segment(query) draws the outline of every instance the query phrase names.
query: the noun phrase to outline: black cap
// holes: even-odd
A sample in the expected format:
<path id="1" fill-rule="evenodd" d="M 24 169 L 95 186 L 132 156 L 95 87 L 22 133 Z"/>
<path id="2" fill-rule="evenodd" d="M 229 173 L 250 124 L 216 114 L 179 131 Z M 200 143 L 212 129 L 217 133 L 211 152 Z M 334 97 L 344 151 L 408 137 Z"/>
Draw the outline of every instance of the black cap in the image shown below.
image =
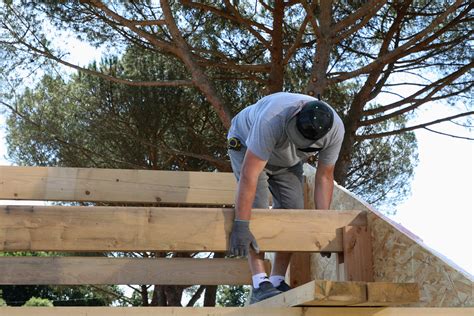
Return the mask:
<path id="1" fill-rule="evenodd" d="M 316 141 L 325 136 L 329 132 L 333 125 L 334 117 L 333 111 L 328 105 L 321 101 L 310 101 L 305 104 L 301 110 L 297 115 L 296 122 L 296 126 L 298 130 L 305 138 Z"/>

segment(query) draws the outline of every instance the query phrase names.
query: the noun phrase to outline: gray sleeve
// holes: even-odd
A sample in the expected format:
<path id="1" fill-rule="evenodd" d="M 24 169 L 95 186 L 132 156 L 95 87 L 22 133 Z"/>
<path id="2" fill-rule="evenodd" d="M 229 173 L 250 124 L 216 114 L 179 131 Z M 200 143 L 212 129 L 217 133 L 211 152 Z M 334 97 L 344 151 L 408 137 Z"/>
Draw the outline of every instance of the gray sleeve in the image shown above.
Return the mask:
<path id="1" fill-rule="evenodd" d="M 276 144 L 279 137 L 280 132 L 278 128 L 279 124 L 273 124 L 267 120 L 260 120 L 254 123 L 250 131 L 246 141 L 247 147 L 253 153 L 261 159 L 267 161 L 270 157 L 274 149 Z"/>
<path id="2" fill-rule="evenodd" d="M 340 123 L 335 131 L 334 135 L 330 140 L 329 145 L 320 151 L 318 160 L 324 164 L 329 165 L 334 165 L 338 158 L 342 144 L 344 136 L 344 127 L 342 123 Z"/>

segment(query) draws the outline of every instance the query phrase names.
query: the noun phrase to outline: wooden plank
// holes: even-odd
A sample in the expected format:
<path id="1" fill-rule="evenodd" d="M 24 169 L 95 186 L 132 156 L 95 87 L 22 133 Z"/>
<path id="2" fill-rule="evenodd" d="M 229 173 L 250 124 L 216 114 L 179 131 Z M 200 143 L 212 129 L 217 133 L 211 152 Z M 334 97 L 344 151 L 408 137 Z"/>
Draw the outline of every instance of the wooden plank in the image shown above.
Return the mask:
<path id="1" fill-rule="evenodd" d="M 171 259 L 159 258 L 152 259 L 124 258 L 78 257 L 0 257 L 0 285 L 51 285 L 124 284 L 198 285 L 244 285 L 251 284 L 251 277 L 247 260 L 243 259 L 207 259 L 175 258 Z M 270 268 L 270 262 L 266 260 L 267 272 Z"/>
<path id="2" fill-rule="evenodd" d="M 290 280 L 290 286 L 293 288 L 300 286 L 309 282 L 312 280 L 311 267 L 311 253 L 294 253 L 291 258 L 290 267 L 289 265 L 290 272 L 289 276 Z"/>
<path id="3" fill-rule="evenodd" d="M 418 284 L 414 283 L 399 283 L 377 282 L 372 283 L 367 283 L 367 294 L 368 298 L 366 303 L 361 304 L 361 306 L 388 306 L 412 304 L 418 303 L 420 300 L 420 292 Z"/>
<path id="4" fill-rule="evenodd" d="M 226 251 L 228 238 L 234 217 L 234 209 L 212 208 L 160 208 L 138 207 L 87 207 L 65 206 L 0 206 L 0 251 L 187 251 Z M 307 251 L 312 252 L 325 251 L 342 252 L 342 236 L 336 233 L 336 228 L 357 223 L 363 225 L 367 220 L 365 212 L 353 211 L 338 212 L 319 210 L 264 210 L 253 210 L 251 225 L 251 229 L 258 241 L 261 251 Z"/>
<path id="5" fill-rule="evenodd" d="M 345 271 L 345 280 L 350 281 L 358 281 L 373 282 L 374 279 L 373 274 L 373 259 L 371 237 L 369 226 L 346 226 L 343 230 L 344 265 Z"/>
<path id="6" fill-rule="evenodd" d="M 302 306 L 348 306 L 365 302 L 367 301 L 366 284 L 363 282 L 339 282 L 323 280 L 315 280 L 271 298 L 265 300 L 252 305 L 252 306 L 279 307 Z"/>
<path id="7" fill-rule="evenodd" d="M 83 201 L 95 201 L 137 203 L 167 203 L 221 205 L 234 205 L 236 182 L 233 174 L 229 173 L 138 170 L 74 168 L 32 167 L 20 167 L 0 166 L 0 199 L 15 200 Z"/>
<path id="8" fill-rule="evenodd" d="M 272 308 L 264 307 L 251 307 L 246 308 L 236 307 L 202 307 L 198 308 L 168 307 L 60 307 L 23 307 L 19 308 L 9 307 L 4 307 L 0 308 L 0 316 L 105 316 L 154 316 L 158 315 L 163 316 L 272 316 L 447 316 L 472 316 L 474 313 L 474 308 L 398 308 L 394 307 L 382 308 L 371 308 L 359 307 L 353 308 L 341 307 L 313 307 L 309 308 L 295 307 Z"/>

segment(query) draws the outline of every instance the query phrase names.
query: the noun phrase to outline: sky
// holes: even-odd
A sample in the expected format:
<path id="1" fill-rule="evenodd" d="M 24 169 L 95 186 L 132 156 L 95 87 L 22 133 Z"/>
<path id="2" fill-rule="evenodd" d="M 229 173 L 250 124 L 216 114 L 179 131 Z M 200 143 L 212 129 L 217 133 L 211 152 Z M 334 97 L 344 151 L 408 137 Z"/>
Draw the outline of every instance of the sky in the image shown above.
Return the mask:
<path id="1" fill-rule="evenodd" d="M 474 188 L 473 184 L 474 172 L 473 164 L 474 158 L 473 142 L 439 135 L 427 131 L 421 130 L 416 132 L 419 154 L 419 164 L 415 171 L 415 175 L 411 184 L 412 194 L 406 201 L 398 206 L 396 214 L 388 217 L 401 224 L 422 239 L 424 243 L 449 259 L 474 276 L 474 219 L 473 212 L 474 200 L 473 196 Z"/>
<path id="2" fill-rule="evenodd" d="M 474 218 L 473 214 L 474 198 L 474 188 L 473 184 L 474 172 L 474 141 L 463 140 L 437 134 L 424 130 L 416 130 L 416 136 L 418 141 L 419 163 L 415 170 L 415 174 L 411 184 L 412 194 L 407 200 L 398 206 L 395 214 L 388 217 L 399 223 L 422 239 L 425 244 L 451 261 L 470 274 L 474 276 Z M 71 38 L 67 44 L 71 53 L 68 59 L 84 66 L 93 59 L 99 60 L 102 52 L 98 50 L 93 51 L 90 47 Z M 431 121 L 444 116 L 456 114 L 447 106 L 440 104 L 425 105 L 418 117 L 408 125 Z M 5 116 L 0 114 L 0 165 L 13 165 L 6 159 L 5 128 Z M 448 122 L 432 126 L 434 129 L 459 135 L 474 137 L 473 133 L 459 127 L 452 123 Z M 6 201 L 0 201 L 1 205 Z"/>

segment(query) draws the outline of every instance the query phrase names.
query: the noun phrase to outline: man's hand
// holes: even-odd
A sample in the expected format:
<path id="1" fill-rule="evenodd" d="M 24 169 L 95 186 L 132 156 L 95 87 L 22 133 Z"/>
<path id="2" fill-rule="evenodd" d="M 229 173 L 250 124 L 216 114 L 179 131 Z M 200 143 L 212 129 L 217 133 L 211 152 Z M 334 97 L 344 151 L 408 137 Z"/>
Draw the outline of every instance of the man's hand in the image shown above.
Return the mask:
<path id="1" fill-rule="evenodd" d="M 250 244 L 257 254 L 259 252 L 259 248 L 257 244 L 256 239 L 250 231 L 249 226 L 249 221 L 243 220 L 235 220 L 233 225 L 232 230 L 230 237 L 230 254 L 236 256 L 247 257 L 249 252 Z"/>

